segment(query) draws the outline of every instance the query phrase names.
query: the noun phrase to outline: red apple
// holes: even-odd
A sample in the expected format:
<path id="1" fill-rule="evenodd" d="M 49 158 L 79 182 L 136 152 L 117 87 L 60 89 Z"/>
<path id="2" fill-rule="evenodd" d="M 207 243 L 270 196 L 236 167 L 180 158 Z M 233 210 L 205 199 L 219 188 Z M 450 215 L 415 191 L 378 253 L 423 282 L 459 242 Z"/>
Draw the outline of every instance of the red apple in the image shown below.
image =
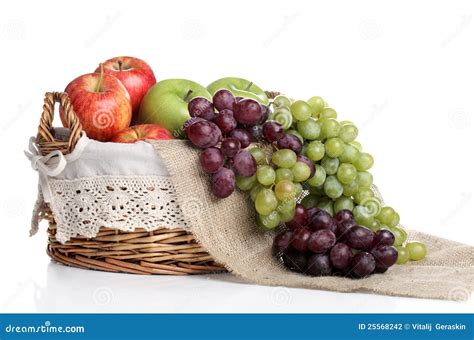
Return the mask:
<path id="1" fill-rule="evenodd" d="M 130 127 L 120 131 L 112 137 L 111 141 L 121 143 L 133 143 L 137 141 L 144 140 L 166 140 L 173 139 L 172 134 L 167 130 L 156 124 L 142 124 Z"/>
<path id="2" fill-rule="evenodd" d="M 81 123 L 84 130 L 90 138 L 102 141 L 107 141 L 119 131 L 129 126 L 131 121 L 132 111 L 129 94 L 121 82 L 115 76 L 102 73 L 96 73 L 83 75 L 73 80 L 65 89 L 69 96 L 73 107 Z M 63 125 L 68 128 L 67 123 L 63 116 L 62 110 L 60 110 L 60 114 Z"/>
<path id="3" fill-rule="evenodd" d="M 148 91 L 156 82 L 154 74 L 152 70 L 148 64 L 142 60 L 132 57 L 123 56 L 117 57 L 108 60 L 103 63 L 105 73 L 110 74 L 118 78 L 126 88 L 130 96 L 131 100 L 133 115 L 137 114 L 140 107 L 140 104 L 143 98 Z M 95 70 L 95 72 L 100 72 L 100 67 Z"/>

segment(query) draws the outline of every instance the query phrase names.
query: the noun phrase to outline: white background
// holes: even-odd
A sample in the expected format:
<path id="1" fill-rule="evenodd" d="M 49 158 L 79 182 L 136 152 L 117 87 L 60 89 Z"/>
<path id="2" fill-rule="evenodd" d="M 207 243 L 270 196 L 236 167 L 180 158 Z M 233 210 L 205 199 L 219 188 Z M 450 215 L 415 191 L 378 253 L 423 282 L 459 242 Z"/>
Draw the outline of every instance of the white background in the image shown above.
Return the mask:
<path id="1" fill-rule="evenodd" d="M 340 118 L 355 121 L 360 129 L 360 140 L 376 161 L 373 174 L 388 203 L 398 210 L 406 227 L 470 244 L 474 244 L 473 219 L 473 153 L 474 30 L 472 1 L 446 1 L 442 6 L 434 1 L 325 1 L 147 1 L 2 1 L 0 3 L 0 60 L 1 70 L 0 93 L 2 112 L 0 120 L 1 173 L 0 220 L 1 229 L 0 260 L 2 271 L 0 282 L 0 311 L 17 312 L 106 312 L 206 312 L 233 311 L 254 312 L 473 312 L 473 299 L 465 303 L 397 298 L 362 294 L 342 294 L 307 290 L 263 287 L 244 284 L 229 275 L 203 277 L 142 277 L 89 272 L 51 264 L 45 253 L 45 224 L 37 237 L 27 238 L 30 216 L 36 193 L 36 175 L 30 168 L 23 154 L 29 136 L 35 134 L 45 91 L 61 90 L 76 76 L 93 71 L 101 61 L 119 55 L 130 55 L 142 58 L 152 66 L 158 80 L 169 78 L 188 78 L 205 85 L 223 76 L 238 76 L 250 79 L 265 89 L 281 91 L 295 98 L 306 99 L 313 95 L 322 95 L 338 112 Z"/>

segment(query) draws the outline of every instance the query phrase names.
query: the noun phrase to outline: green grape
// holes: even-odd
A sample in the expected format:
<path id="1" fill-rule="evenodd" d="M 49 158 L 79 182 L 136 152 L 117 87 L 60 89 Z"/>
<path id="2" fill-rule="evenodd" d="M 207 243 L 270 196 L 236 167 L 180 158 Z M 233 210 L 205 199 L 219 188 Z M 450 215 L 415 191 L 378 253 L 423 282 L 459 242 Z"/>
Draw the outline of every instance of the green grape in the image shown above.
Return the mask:
<path id="1" fill-rule="evenodd" d="M 394 209 L 392 207 L 388 206 L 383 206 L 385 207 L 382 207 L 379 213 L 376 217 L 380 222 L 387 225 L 391 222 L 394 217 L 396 213 Z"/>
<path id="2" fill-rule="evenodd" d="M 312 111 L 312 109 L 305 101 L 299 100 L 291 104 L 291 105 L 290 109 L 294 119 L 297 120 L 301 120 L 299 121 L 305 120 L 311 117 Z"/>
<path id="3" fill-rule="evenodd" d="M 339 165 L 340 162 L 339 162 L 338 158 L 334 158 L 328 157 L 326 154 L 321 161 L 322 168 L 323 167 L 325 170 L 327 175 L 335 175 L 338 169 Z"/>
<path id="4" fill-rule="evenodd" d="M 326 179 L 326 172 L 324 168 L 320 165 L 316 164 L 315 167 L 315 173 L 313 177 L 307 180 L 307 182 L 310 186 L 315 187 L 319 187 L 324 184 L 324 183 Z"/>
<path id="5" fill-rule="evenodd" d="M 321 111 L 321 112 L 319 116 L 321 118 L 331 118 L 336 119 L 337 117 L 337 113 L 334 109 L 327 107 Z"/>
<path id="6" fill-rule="evenodd" d="M 409 254 L 410 260 L 415 261 L 421 260 L 425 258 L 426 254 L 426 245 L 420 242 L 415 241 L 413 242 L 408 242 L 405 247 Z"/>
<path id="7" fill-rule="evenodd" d="M 258 165 L 262 165 L 267 164 L 267 157 L 265 151 L 260 148 L 256 147 L 252 148 L 249 151 L 255 160 Z"/>
<path id="8" fill-rule="evenodd" d="M 387 223 L 389 227 L 394 227 L 398 225 L 400 221 L 400 216 L 396 211 L 391 220 L 387 222 L 389 223 Z"/>
<path id="9" fill-rule="evenodd" d="M 345 151 L 344 144 L 341 139 L 337 138 L 328 138 L 325 143 L 325 150 L 327 155 L 334 158 L 339 156 Z"/>
<path id="10" fill-rule="evenodd" d="M 236 185 L 240 190 L 247 191 L 251 190 L 257 183 L 256 175 L 255 174 L 249 177 L 246 177 L 238 175 L 236 177 Z"/>
<path id="11" fill-rule="evenodd" d="M 316 206 L 317 207 L 324 210 L 330 214 L 332 217 L 334 214 L 333 201 L 330 199 L 326 197 L 320 199 Z"/>
<path id="12" fill-rule="evenodd" d="M 318 161 L 322 159 L 324 157 L 325 153 L 325 148 L 324 144 L 319 141 L 312 141 L 311 143 L 307 144 L 306 155 L 308 158 L 314 161 Z"/>
<path id="13" fill-rule="evenodd" d="M 293 210 L 289 211 L 282 211 L 278 214 L 280 214 L 281 222 L 284 223 L 290 222 L 294 217 L 295 215 L 295 210 L 293 207 Z"/>
<path id="14" fill-rule="evenodd" d="M 291 104 L 291 102 L 289 98 L 285 96 L 281 95 L 278 95 L 278 96 L 274 98 L 273 103 L 276 108 L 287 107 L 289 108 Z"/>
<path id="15" fill-rule="evenodd" d="M 372 186 L 373 182 L 373 176 L 369 172 L 363 171 L 362 172 L 358 172 L 356 177 L 356 181 L 359 187 L 364 188 L 369 188 Z"/>
<path id="16" fill-rule="evenodd" d="M 307 209 L 316 207 L 320 199 L 320 196 L 318 195 L 311 194 L 306 196 L 302 199 L 301 204 Z"/>
<path id="17" fill-rule="evenodd" d="M 408 262 L 410 258 L 410 255 L 406 248 L 402 246 L 398 246 L 396 247 L 398 254 L 396 264 L 404 264 Z"/>
<path id="18" fill-rule="evenodd" d="M 285 108 L 279 108 L 274 111 L 271 118 L 281 124 L 282 126 L 285 130 L 289 129 L 292 125 L 293 121 L 293 117 L 289 109 Z"/>
<path id="19" fill-rule="evenodd" d="M 375 218 L 380 211 L 381 209 L 381 203 L 379 199 L 375 197 L 369 197 L 370 193 L 368 192 L 367 192 L 366 196 L 359 204 L 367 208 L 371 216 Z M 363 189 L 366 190 L 371 190 L 369 189 Z"/>
<path id="20" fill-rule="evenodd" d="M 339 134 L 339 138 L 346 143 L 352 142 L 353 141 L 357 138 L 358 134 L 358 130 L 356 126 L 349 124 L 345 124 L 347 125 L 343 125 Z"/>
<path id="21" fill-rule="evenodd" d="M 279 167 L 284 168 L 291 168 L 295 165 L 297 158 L 296 153 L 293 151 L 289 149 L 282 149 L 275 151 L 272 156 L 272 162 Z"/>
<path id="22" fill-rule="evenodd" d="M 321 97 L 317 96 L 312 96 L 307 102 L 310 106 L 312 110 L 312 113 L 313 117 L 317 117 L 319 113 L 321 113 L 325 106 L 325 102 L 324 101 Z"/>
<path id="23" fill-rule="evenodd" d="M 256 177 L 259 183 L 265 186 L 267 186 L 272 185 L 275 181 L 276 175 L 275 171 L 271 166 L 267 165 L 263 165 L 258 167 L 256 173 Z"/>
<path id="24" fill-rule="evenodd" d="M 296 196 L 296 192 L 295 194 L 296 189 L 294 183 L 288 180 L 282 180 L 275 185 L 274 191 L 276 196 L 278 200 L 283 201 L 288 199 L 293 198 Z"/>
<path id="25" fill-rule="evenodd" d="M 354 207 L 353 211 L 354 217 L 354 219 L 357 224 L 362 225 L 367 227 L 371 226 L 374 220 L 374 217 L 366 207 L 361 205 L 359 205 Z"/>
<path id="26" fill-rule="evenodd" d="M 345 163 L 341 163 L 337 171 L 337 177 L 339 181 L 343 184 L 348 184 L 352 182 L 356 179 L 357 175 L 357 171 L 355 167 L 351 164 Z"/>
<path id="27" fill-rule="evenodd" d="M 372 156 L 370 154 L 362 152 L 359 157 L 354 163 L 354 164 L 358 171 L 364 171 L 370 169 L 373 165 L 374 161 Z"/>
<path id="28" fill-rule="evenodd" d="M 303 191 L 303 187 L 301 183 L 294 183 L 295 187 L 296 198 L 297 197 L 299 197 Z"/>
<path id="29" fill-rule="evenodd" d="M 255 201 L 255 207 L 258 213 L 262 215 L 266 215 L 270 214 L 273 210 L 275 210 L 278 204 L 278 201 L 274 193 L 271 189 L 262 189 L 257 195 Z"/>
<path id="30" fill-rule="evenodd" d="M 336 176 L 328 176 L 324 184 L 324 191 L 327 196 L 333 199 L 335 199 L 339 197 L 343 194 L 343 187 L 341 183 L 337 180 Z"/>
<path id="31" fill-rule="evenodd" d="M 257 184 L 252 188 L 250 192 L 250 196 L 252 201 L 255 202 L 256 197 L 259 192 L 263 189 L 264 189 L 264 186 L 260 185 L 262 184 Z"/>
<path id="32" fill-rule="evenodd" d="M 347 125 L 351 125 L 355 126 L 355 124 L 351 121 L 346 120 L 338 122 L 340 123 L 341 127 Z"/>
<path id="33" fill-rule="evenodd" d="M 302 182 L 307 180 L 311 174 L 311 170 L 309 166 L 306 164 L 302 162 L 296 162 L 292 168 L 294 179 L 292 179 L 296 182 Z"/>
<path id="34" fill-rule="evenodd" d="M 405 230 L 402 228 L 398 227 L 394 227 L 389 229 L 392 233 L 394 235 L 395 239 L 394 245 L 397 246 L 401 246 L 405 242 L 407 238 L 407 234 Z"/>
<path id="35" fill-rule="evenodd" d="M 298 121 L 297 124 L 297 129 L 298 131 L 304 139 L 310 140 L 314 140 L 318 138 L 320 133 L 320 127 L 316 120 L 312 118 L 302 121 Z"/>
<path id="36" fill-rule="evenodd" d="M 287 213 L 294 212 L 296 205 L 296 199 L 294 198 L 289 198 L 279 203 L 277 210 L 280 213 L 285 212 Z"/>
<path id="37" fill-rule="evenodd" d="M 291 169 L 279 168 L 276 170 L 276 174 L 275 183 L 281 182 L 279 181 L 283 180 L 286 180 L 293 181 L 293 173 Z"/>
<path id="38" fill-rule="evenodd" d="M 368 228 L 374 232 L 378 231 L 378 230 L 382 229 L 382 226 L 378 221 L 374 219 L 372 223 Z"/>
<path id="39" fill-rule="evenodd" d="M 273 211 L 267 215 L 258 214 L 258 224 L 262 227 L 266 228 L 267 229 L 273 229 L 277 227 L 281 222 L 281 218 L 280 214 L 276 211 Z"/>
<path id="40" fill-rule="evenodd" d="M 347 197 L 343 196 L 341 196 L 334 201 L 334 212 L 336 213 L 344 209 L 346 209 L 352 211 L 354 207 L 354 205 L 353 200 Z"/>
<path id="41" fill-rule="evenodd" d="M 357 148 L 350 144 L 345 144 L 344 147 L 344 151 L 339 157 L 340 161 L 342 162 L 349 163 L 353 163 L 359 158 L 360 154 L 359 150 Z"/>
<path id="42" fill-rule="evenodd" d="M 299 132 L 293 129 L 291 129 L 285 132 L 291 134 L 295 136 L 300 140 L 303 145 L 304 143 L 304 139 Z"/>
<path id="43" fill-rule="evenodd" d="M 334 119 L 330 118 L 329 119 L 323 118 L 321 124 L 321 131 L 323 135 L 327 138 L 336 137 L 339 135 L 341 128 L 340 124 Z"/>
<path id="44" fill-rule="evenodd" d="M 351 183 L 343 185 L 343 192 L 344 196 L 348 197 L 352 197 L 353 196 L 357 193 L 359 189 L 358 185 L 355 181 L 351 182 Z"/>
<path id="45" fill-rule="evenodd" d="M 357 148 L 358 151 L 362 152 L 362 146 L 360 142 L 356 141 L 352 141 L 351 143 L 350 141 L 350 144 Z"/>
<path id="46" fill-rule="evenodd" d="M 374 195 L 373 191 L 369 188 L 359 188 L 358 192 L 355 194 L 354 195 L 354 201 L 358 204 L 360 204 L 369 199 L 373 198 L 374 196 Z M 384 221 L 380 221 L 385 224 Z"/>

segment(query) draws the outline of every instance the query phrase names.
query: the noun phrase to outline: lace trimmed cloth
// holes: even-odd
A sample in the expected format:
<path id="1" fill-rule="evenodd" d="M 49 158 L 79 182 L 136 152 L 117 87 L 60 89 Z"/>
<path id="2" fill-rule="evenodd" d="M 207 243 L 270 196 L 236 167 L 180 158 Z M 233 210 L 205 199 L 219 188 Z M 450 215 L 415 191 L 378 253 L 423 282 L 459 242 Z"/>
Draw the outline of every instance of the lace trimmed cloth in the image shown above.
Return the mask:
<path id="1" fill-rule="evenodd" d="M 176 199 L 176 193 L 165 164 L 154 148 L 148 142 L 139 142 L 132 144 L 104 143 L 90 140 L 84 133 L 72 153 L 64 156 L 59 151 L 46 155 L 41 155 L 34 143 L 34 137 L 30 141 L 28 156 L 33 168 L 39 172 L 38 198 L 35 204 L 31 225 L 30 235 L 36 234 L 40 222 L 47 206 L 51 209 L 57 226 L 56 237 L 59 242 L 64 243 L 79 235 L 91 238 L 96 236 L 102 226 L 123 231 L 134 231 L 136 227 L 150 231 L 163 227 L 172 228 L 185 228 L 186 224 Z"/>

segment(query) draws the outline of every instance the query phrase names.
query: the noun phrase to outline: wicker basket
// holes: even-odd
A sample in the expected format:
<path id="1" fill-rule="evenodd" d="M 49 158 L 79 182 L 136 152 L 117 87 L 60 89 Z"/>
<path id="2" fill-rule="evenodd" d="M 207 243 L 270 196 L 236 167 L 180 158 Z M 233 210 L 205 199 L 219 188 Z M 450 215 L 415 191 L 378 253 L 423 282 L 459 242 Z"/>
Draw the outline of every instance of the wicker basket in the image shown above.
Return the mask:
<path id="1" fill-rule="evenodd" d="M 53 215 L 49 209 L 45 206 L 45 218 L 49 221 L 47 254 L 54 260 L 66 265 L 82 268 L 113 272 L 118 272 L 138 274 L 154 274 L 177 275 L 212 273 L 225 271 L 225 267 L 215 261 L 196 241 L 192 234 L 183 229 L 174 229 L 160 228 L 150 232 L 139 228 L 132 232 L 125 232 L 103 226 L 95 238 L 75 237 L 63 245 L 56 240 L 56 224 Z M 81 135 L 82 127 L 66 93 L 53 92 L 46 94 L 36 142 L 43 155 L 58 150 L 65 154 L 71 153 Z M 69 140 L 60 140 L 55 138 L 52 126 L 55 102 L 58 102 L 63 114 L 65 124 L 70 130 Z"/>

